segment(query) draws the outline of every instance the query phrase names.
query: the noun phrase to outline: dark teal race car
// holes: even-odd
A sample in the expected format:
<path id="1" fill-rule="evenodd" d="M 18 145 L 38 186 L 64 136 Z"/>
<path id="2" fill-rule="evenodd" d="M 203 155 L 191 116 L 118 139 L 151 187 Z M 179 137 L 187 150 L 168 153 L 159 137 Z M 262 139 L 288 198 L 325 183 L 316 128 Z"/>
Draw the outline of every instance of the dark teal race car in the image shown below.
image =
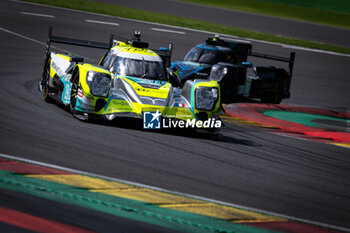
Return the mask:
<path id="1" fill-rule="evenodd" d="M 206 40 L 206 42 L 195 46 L 188 52 L 183 61 L 177 61 L 171 64 L 171 68 L 184 84 L 187 80 L 204 79 L 216 81 L 220 84 L 222 103 L 228 103 L 240 101 L 249 98 L 256 98 L 265 103 L 280 103 L 282 99 L 290 97 L 290 90 L 295 53 L 291 53 L 289 58 L 270 55 L 252 52 L 252 47 L 251 43 L 243 41 L 226 41 L 217 36 Z M 272 66 L 259 66 L 253 67 L 252 63 L 246 61 L 249 56 L 257 57 L 267 59 L 288 63 L 289 69 L 279 68 Z"/>

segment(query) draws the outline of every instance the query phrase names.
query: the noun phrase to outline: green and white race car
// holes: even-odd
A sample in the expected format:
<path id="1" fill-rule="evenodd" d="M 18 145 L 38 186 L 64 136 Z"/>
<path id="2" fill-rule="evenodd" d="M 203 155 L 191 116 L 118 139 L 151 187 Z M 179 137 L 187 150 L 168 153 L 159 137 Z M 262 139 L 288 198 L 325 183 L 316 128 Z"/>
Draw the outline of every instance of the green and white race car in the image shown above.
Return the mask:
<path id="1" fill-rule="evenodd" d="M 43 94 L 46 102 L 54 100 L 69 106 L 72 115 L 82 120 L 97 118 L 112 120 L 117 117 L 145 118 L 145 114 L 155 112 L 157 116 L 161 115 L 165 122 L 181 120 L 187 122 L 187 126 L 200 128 L 213 127 L 216 122 L 210 122 L 206 125 L 201 123 L 205 121 L 219 121 L 219 115 L 221 111 L 220 92 L 220 85 L 215 81 L 191 80 L 182 85 L 177 76 L 165 67 L 170 64 L 172 43 L 168 48 L 162 48 L 156 52 L 148 49 L 148 43 L 140 41 L 140 34 L 136 33 L 134 38 L 127 42 L 123 42 L 111 39 L 109 43 L 104 43 L 52 36 L 52 28 L 50 28 L 46 51 L 46 55 L 42 78 L 39 84 L 39 89 Z M 108 49 L 107 53 L 103 56 L 98 65 L 94 65 L 83 62 L 84 58 L 66 54 L 62 54 L 50 51 L 50 43 L 63 43 L 104 49 Z"/>

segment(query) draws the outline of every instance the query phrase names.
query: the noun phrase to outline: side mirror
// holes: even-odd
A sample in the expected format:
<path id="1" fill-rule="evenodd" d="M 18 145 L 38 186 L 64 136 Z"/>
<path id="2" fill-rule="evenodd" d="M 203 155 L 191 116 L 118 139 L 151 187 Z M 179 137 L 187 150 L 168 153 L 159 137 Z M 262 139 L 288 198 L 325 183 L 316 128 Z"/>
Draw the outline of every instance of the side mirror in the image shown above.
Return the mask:
<path id="1" fill-rule="evenodd" d="M 249 68 L 253 68 L 253 64 L 249 62 L 242 62 L 242 66 Z"/>
<path id="2" fill-rule="evenodd" d="M 182 88 L 183 86 L 180 80 L 174 72 L 169 68 L 167 68 L 167 70 L 169 81 L 172 85 L 172 86 Z"/>

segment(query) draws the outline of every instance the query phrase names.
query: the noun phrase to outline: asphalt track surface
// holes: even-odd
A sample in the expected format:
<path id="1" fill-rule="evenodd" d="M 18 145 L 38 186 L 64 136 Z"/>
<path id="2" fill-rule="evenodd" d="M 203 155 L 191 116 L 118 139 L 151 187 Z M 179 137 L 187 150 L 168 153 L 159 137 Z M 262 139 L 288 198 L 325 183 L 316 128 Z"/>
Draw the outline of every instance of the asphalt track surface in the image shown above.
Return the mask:
<path id="1" fill-rule="evenodd" d="M 173 60 L 180 59 L 191 46 L 202 41 L 209 34 L 187 31 L 183 34 L 155 31 L 150 28 L 167 28 L 163 26 L 147 24 L 125 20 L 8 1 L 0 1 L 0 8 L 0 100 L 0 152 L 7 154 L 125 180 L 255 208 L 342 227 L 350 228 L 349 214 L 350 208 L 350 161 L 348 149 L 327 144 L 280 135 L 263 129 L 252 128 L 229 124 L 221 130 L 220 136 L 198 136 L 181 133 L 155 132 L 141 130 L 136 122 L 131 123 L 99 124 L 82 122 L 72 117 L 69 112 L 59 105 L 45 103 L 37 89 L 37 83 L 41 75 L 45 48 L 40 42 L 45 43 L 48 25 L 54 26 L 54 34 L 64 36 L 101 41 L 107 41 L 110 33 L 118 33 L 125 36 L 130 35 L 134 29 L 141 29 L 145 40 L 153 42 L 153 47 L 165 46 L 167 41 L 174 42 L 175 50 Z M 345 110 L 349 107 L 349 57 L 304 51 L 298 51 L 292 88 L 292 98 L 283 103 L 294 104 L 315 105 L 325 108 L 333 108 Z M 277 45 L 253 43 L 257 51 L 288 56 L 290 50 Z M 69 51 L 97 60 L 105 52 L 76 47 L 66 46 Z M 86 22 L 86 19 L 120 23 L 119 26 L 106 25 Z M 94 213 L 85 218 L 80 218 L 81 224 L 87 224 L 94 219 Z M 7 193 L 8 198 L 2 199 L 1 205 L 11 200 L 11 193 Z M 29 15 L 28 12 L 55 16 L 49 17 Z M 66 214 L 72 216 L 82 210 Z M 107 221 L 109 216 L 99 215 Z"/>
<path id="2" fill-rule="evenodd" d="M 174 230 L 153 225 L 120 217 L 102 212 L 86 208 L 45 199 L 31 195 L 21 193 L 4 189 L 0 189 L 1 196 L 0 197 L 1 207 L 29 214 L 41 218 L 69 225 L 69 226 L 76 225 L 94 232 L 145 232 L 149 233 L 154 232 L 170 232 L 174 233 L 179 232 Z M 28 232 L 28 230 L 8 224 L 0 223 L 0 228 L 2 232 L 16 232 L 20 233 L 24 232 Z"/>
<path id="3" fill-rule="evenodd" d="M 98 0 L 96 1 L 133 8 L 177 16 L 209 22 L 257 31 L 311 41 L 336 45 L 344 47 L 350 47 L 350 29 L 340 28 L 318 24 L 279 18 L 225 9 L 171 0 L 150 0 L 146 1 L 140 0 L 130 0 L 126 1 L 122 0 Z"/>

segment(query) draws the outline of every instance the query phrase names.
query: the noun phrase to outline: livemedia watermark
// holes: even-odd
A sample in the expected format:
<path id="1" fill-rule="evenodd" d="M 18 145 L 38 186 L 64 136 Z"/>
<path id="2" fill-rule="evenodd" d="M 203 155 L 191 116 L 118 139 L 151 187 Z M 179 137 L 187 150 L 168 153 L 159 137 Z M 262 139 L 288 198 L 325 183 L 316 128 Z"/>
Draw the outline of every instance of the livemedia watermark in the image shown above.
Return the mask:
<path id="1" fill-rule="evenodd" d="M 158 109 L 156 112 L 144 112 L 143 117 L 143 128 L 146 129 L 161 129 L 161 128 L 165 129 L 176 128 L 206 128 L 210 129 L 211 128 L 221 128 L 222 124 L 221 120 L 216 119 L 214 118 L 210 118 L 204 121 L 200 120 L 192 119 L 183 120 L 179 119 L 176 119 L 176 116 L 171 117 L 173 116 L 162 117 Z"/>

